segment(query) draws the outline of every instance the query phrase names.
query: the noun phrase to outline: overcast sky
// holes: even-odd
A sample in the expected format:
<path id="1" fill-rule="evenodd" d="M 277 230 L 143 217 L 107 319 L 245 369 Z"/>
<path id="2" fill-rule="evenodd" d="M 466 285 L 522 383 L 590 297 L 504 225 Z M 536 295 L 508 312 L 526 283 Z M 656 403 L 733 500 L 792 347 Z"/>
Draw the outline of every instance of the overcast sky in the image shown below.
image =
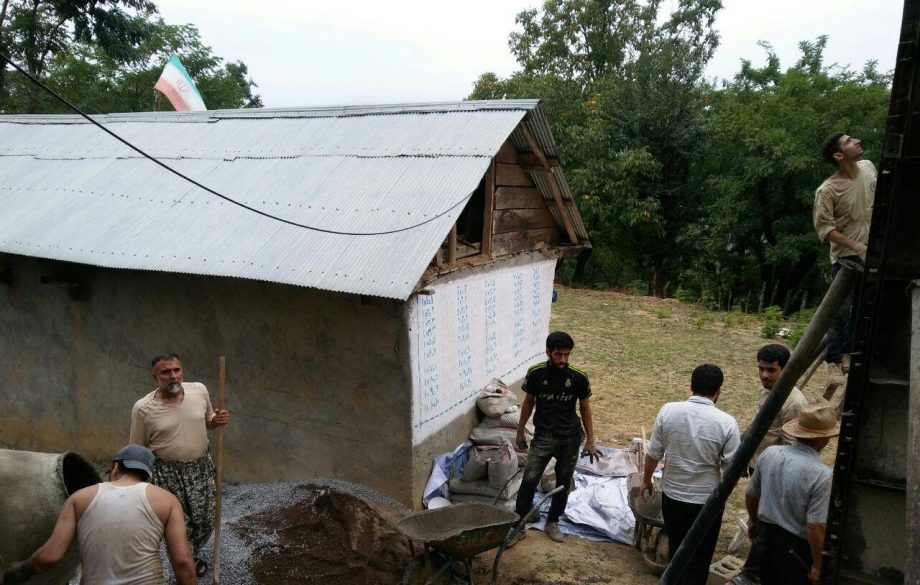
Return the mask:
<path id="1" fill-rule="evenodd" d="M 245 61 L 266 107 L 286 107 L 460 100 L 469 94 L 480 73 L 491 71 L 506 77 L 518 68 L 506 44 L 517 12 L 542 4 L 533 0 L 466 0 L 458 3 L 435 0 L 352 0 L 345 2 L 318 2 L 314 0 L 156 0 L 164 19 L 171 24 L 193 23 L 199 28 L 204 41 L 222 58 Z M 824 61 L 861 69 L 867 60 L 876 60 L 883 72 L 894 68 L 903 4 L 897 0 L 726 0 L 715 24 L 722 41 L 708 69 L 708 77 L 731 78 L 745 58 L 762 65 L 765 53 L 756 43 L 761 40 L 771 43 L 785 68 L 797 60 L 799 41 L 830 35 Z"/>

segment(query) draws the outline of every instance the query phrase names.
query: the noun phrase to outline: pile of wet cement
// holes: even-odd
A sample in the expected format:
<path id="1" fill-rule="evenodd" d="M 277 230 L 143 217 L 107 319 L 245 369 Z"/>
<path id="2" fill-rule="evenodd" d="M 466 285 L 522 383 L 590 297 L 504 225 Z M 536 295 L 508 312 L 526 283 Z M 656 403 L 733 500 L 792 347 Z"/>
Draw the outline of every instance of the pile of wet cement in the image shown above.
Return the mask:
<path id="1" fill-rule="evenodd" d="M 243 585 L 263 585 L 287 583 L 334 585 L 354 585 L 370 583 L 397 584 L 411 557 L 407 542 L 393 527 L 394 522 L 410 511 L 387 495 L 365 487 L 333 479 L 309 481 L 225 486 L 223 491 L 221 555 L 221 582 Z M 201 556 L 212 568 L 213 538 Z M 174 582 L 164 549 L 162 553 L 170 582 Z M 209 583 L 212 577 L 210 571 L 206 578 Z"/>

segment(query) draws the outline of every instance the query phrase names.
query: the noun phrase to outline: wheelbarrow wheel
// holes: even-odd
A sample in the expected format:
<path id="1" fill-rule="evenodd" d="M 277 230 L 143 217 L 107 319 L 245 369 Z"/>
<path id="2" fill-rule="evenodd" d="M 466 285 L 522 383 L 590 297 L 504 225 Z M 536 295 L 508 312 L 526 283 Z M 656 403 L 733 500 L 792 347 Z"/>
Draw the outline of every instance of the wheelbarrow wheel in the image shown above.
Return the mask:
<path id="1" fill-rule="evenodd" d="M 432 552 L 428 555 L 422 554 L 417 556 L 412 559 L 403 574 L 401 585 L 423 585 L 427 583 L 447 564 L 453 563 L 452 561 L 439 553 Z M 459 581 L 452 576 L 453 570 L 446 569 L 438 574 L 434 581 L 430 581 L 431 585 L 452 585 L 463 581 Z"/>

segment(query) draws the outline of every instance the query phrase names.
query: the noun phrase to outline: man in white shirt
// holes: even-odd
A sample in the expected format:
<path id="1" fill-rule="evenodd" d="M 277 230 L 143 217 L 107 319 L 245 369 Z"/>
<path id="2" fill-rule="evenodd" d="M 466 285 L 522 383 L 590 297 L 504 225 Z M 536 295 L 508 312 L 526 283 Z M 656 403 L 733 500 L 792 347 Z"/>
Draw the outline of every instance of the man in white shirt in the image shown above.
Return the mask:
<path id="1" fill-rule="evenodd" d="M 640 494 L 650 493 L 652 488 L 652 475 L 661 460 L 666 460 L 661 484 L 662 498 L 662 512 L 669 541 L 669 560 L 673 557 L 712 491 L 720 481 L 722 468 L 727 465 L 740 443 L 739 427 L 735 419 L 715 406 L 720 394 L 724 377 L 717 365 L 703 364 L 694 370 L 691 377 L 692 396 L 685 402 L 666 403 L 658 413 L 648 445 Z M 705 585 L 708 579 L 709 568 L 718 538 L 722 512 L 706 534 L 678 582 L 690 585 Z"/>
<path id="2" fill-rule="evenodd" d="M 164 540 L 179 585 L 192 585 L 196 583 L 192 556 L 186 537 L 183 513 L 179 501 L 167 491 L 147 483 L 152 472 L 155 455 L 140 445 L 128 445 L 120 450 L 113 459 L 110 481 L 78 490 L 65 501 L 49 539 L 26 560 L 12 565 L 0 578 L 0 583 L 19 583 L 59 562 L 74 539 L 78 538 L 82 568 L 82 583 L 131 583 L 139 585 L 162 585 L 165 581 L 159 550 L 160 542 Z"/>

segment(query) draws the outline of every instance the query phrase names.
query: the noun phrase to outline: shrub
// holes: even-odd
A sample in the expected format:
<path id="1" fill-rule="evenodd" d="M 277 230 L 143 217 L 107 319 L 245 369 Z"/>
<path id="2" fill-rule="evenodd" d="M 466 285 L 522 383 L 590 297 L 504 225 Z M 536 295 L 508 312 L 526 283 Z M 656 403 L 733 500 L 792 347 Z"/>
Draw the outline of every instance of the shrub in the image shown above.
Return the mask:
<path id="1" fill-rule="evenodd" d="M 781 327 L 780 322 L 783 316 L 781 307 L 775 306 L 770 306 L 765 309 L 763 315 L 763 324 L 761 330 L 761 336 L 766 339 L 772 339 L 776 337 Z"/>
<path id="2" fill-rule="evenodd" d="M 766 339 L 771 339 L 775 338 L 779 331 L 781 327 L 779 322 L 773 321 L 767 321 L 762 324 L 761 330 L 761 336 Z"/>
<path id="3" fill-rule="evenodd" d="M 713 321 L 713 317 L 708 313 L 697 313 L 694 317 L 694 324 L 698 330 L 702 330 L 705 326 Z"/>
<path id="4" fill-rule="evenodd" d="M 686 303 L 693 303 L 697 302 L 698 298 L 695 292 L 692 291 L 679 286 L 675 292 L 675 298 L 681 302 Z"/>
<path id="5" fill-rule="evenodd" d="M 632 295 L 643 296 L 648 294 L 648 285 L 645 281 L 637 279 L 629 282 L 626 287 L 627 291 Z"/>
<path id="6" fill-rule="evenodd" d="M 659 308 L 657 311 L 657 318 L 660 319 L 666 319 L 671 318 L 672 314 L 672 313 L 669 309 L 665 308 Z"/>
<path id="7" fill-rule="evenodd" d="M 807 324 L 799 323 L 791 327 L 791 332 L 788 338 L 791 348 L 794 349 L 797 345 L 806 330 Z"/>

